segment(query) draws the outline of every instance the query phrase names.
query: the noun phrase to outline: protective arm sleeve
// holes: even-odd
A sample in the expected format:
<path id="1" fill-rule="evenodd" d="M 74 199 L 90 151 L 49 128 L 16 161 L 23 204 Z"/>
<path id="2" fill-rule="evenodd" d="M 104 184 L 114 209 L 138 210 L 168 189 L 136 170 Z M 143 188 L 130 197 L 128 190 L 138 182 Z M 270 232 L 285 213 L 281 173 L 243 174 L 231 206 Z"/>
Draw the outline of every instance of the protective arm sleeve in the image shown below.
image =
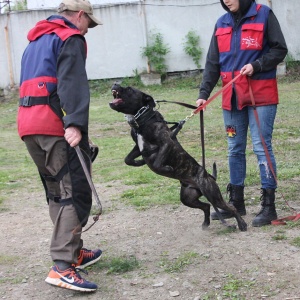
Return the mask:
<path id="1" fill-rule="evenodd" d="M 78 127 L 83 132 L 88 133 L 88 125 L 90 97 L 89 86 L 85 68 L 86 56 L 86 46 L 84 38 L 79 35 L 75 35 L 68 38 L 65 42 L 63 46 L 57 62 L 58 94 L 60 99 L 60 103 L 65 115 L 63 119 L 65 129 L 72 126 Z"/>

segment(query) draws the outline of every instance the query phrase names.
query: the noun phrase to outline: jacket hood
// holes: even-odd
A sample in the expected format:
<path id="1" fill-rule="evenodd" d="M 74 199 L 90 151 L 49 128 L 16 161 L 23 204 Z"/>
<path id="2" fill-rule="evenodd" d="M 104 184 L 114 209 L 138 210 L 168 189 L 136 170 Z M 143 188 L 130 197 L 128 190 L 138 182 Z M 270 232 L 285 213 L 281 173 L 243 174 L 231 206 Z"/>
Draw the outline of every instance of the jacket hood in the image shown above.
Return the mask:
<path id="1" fill-rule="evenodd" d="M 59 16 L 55 17 L 51 16 L 46 20 L 39 21 L 35 26 L 35 27 L 30 30 L 27 36 L 27 37 L 29 41 L 33 41 L 37 39 L 41 36 L 45 34 L 49 34 L 54 33 L 58 34 L 63 40 L 69 36 L 67 31 L 66 29 L 70 30 L 74 32 L 74 34 L 80 34 L 80 31 L 71 23 L 67 20 Z M 63 33 L 65 32 L 66 34 Z"/>
<path id="2" fill-rule="evenodd" d="M 255 2 L 255 0 L 239 0 L 240 7 L 238 13 L 242 15 L 243 16 L 248 10 L 253 2 Z M 230 11 L 226 5 L 225 5 L 223 0 L 220 0 L 222 6 L 227 12 L 231 12 Z"/>

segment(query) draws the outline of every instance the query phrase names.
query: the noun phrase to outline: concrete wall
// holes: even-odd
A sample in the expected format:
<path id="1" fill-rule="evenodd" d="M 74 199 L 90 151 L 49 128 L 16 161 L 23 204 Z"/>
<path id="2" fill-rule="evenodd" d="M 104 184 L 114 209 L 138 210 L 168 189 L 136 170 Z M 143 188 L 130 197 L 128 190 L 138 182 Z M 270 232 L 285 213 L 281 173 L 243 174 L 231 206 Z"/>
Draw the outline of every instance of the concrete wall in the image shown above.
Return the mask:
<path id="1" fill-rule="evenodd" d="M 27 0 L 27 7 L 29 10 L 34 9 L 56 8 L 61 2 L 61 0 Z M 93 5 L 108 5 L 122 3 L 126 3 L 131 1 L 125 0 L 89 0 L 89 2 Z"/>
<path id="2" fill-rule="evenodd" d="M 105 24 L 89 30 L 86 36 L 88 47 L 87 70 L 89 79 L 97 79 L 127 77 L 134 76 L 135 72 L 141 73 L 147 69 L 147 60 L 141 56 L 142 47 L 146 45 L 149 32 L 158 32 L 162 34 L 165 42 L 170 48 L 170 53 L 165 57 L 169 72 L 192 70 L 197 69 L 191 58 L 184 53 L 183 46 L 184 37 L 191 30 L 196 30 L 200 37 L 203 54 L 201 65 L 204 66 L 207 51 L 216 19 L 224 12 L 218 0 L 150 0 L 140 1 L 136 0 L 124 3 L 114 3 L 106 5 L 94 5 L 94 13 Z M 19 85 L 20 62 L 23 51 L 28 42 L 26 38 L 27 33 L 37 21 L 47 18 L 50 14 L 55 14 L 55 9 L 40 9 L 0 15 L 0 67 L 1 71 L 0 82 L 0 89 L 14 84 Z M 300 29 L 296 14 L 300 9 L 300 0 L 272 0 L 272 6 L 284 33 L 291 55 L 296 59 L 300 59 L 300 40 L 296 31 Z M 259 2 L 268 5 L 270 1 L 266 0 L 260 0 Z"/>

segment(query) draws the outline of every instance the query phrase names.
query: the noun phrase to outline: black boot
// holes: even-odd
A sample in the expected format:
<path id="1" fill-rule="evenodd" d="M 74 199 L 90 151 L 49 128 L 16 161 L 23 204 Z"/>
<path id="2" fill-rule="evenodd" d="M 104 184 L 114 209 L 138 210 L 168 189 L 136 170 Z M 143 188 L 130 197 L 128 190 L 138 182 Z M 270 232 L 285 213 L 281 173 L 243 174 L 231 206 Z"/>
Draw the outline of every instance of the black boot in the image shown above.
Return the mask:
<path id="1" fill-rule="evenodd" d="M 244 200 L 244 187 L 230 184 L 228 184 L 227 188 L 227 192 L 229 192 L 229 204 L 233 205 L 237 210 L 240 215 L 242 216 L 246 215 L 246 210 Z M 225 219 L 231 218 L 235 216 L 230 212 L 220 209 L 219 211 L 224 218 Z M 212 220 L 219 220 L 219 218 L 216 212 L 212 212 L 211 215 Z"/>
<path id="2" fill-rule="evenodd" d="M 262 226 L 271 224 L 271 220 L 272 221 L 277 219 L 277 215 L 275 207 L 275 189 L 262 189 L 261 194 L 262 192 L 261 201 L 261 205 L 262 207 L 260 211 L 253 220 L 252 222 L 252 226 L 256 227 L 260 227 Z"/>

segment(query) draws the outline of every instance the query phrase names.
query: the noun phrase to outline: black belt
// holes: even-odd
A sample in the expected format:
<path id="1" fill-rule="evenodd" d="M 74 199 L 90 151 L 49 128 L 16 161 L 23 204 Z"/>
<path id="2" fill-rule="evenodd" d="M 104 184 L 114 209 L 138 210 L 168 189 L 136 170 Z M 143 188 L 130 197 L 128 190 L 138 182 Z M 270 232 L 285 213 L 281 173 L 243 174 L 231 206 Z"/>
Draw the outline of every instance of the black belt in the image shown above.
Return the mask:
<path id="1" fill-rule="evenodd" d="M 48 96 L 40 97 L 36 97 L 26 96 L 24 97 L 19 99 L 19 106 L 29 107 L 32 106 L 36 105 L 49 104 L 49 98 Z"/>

